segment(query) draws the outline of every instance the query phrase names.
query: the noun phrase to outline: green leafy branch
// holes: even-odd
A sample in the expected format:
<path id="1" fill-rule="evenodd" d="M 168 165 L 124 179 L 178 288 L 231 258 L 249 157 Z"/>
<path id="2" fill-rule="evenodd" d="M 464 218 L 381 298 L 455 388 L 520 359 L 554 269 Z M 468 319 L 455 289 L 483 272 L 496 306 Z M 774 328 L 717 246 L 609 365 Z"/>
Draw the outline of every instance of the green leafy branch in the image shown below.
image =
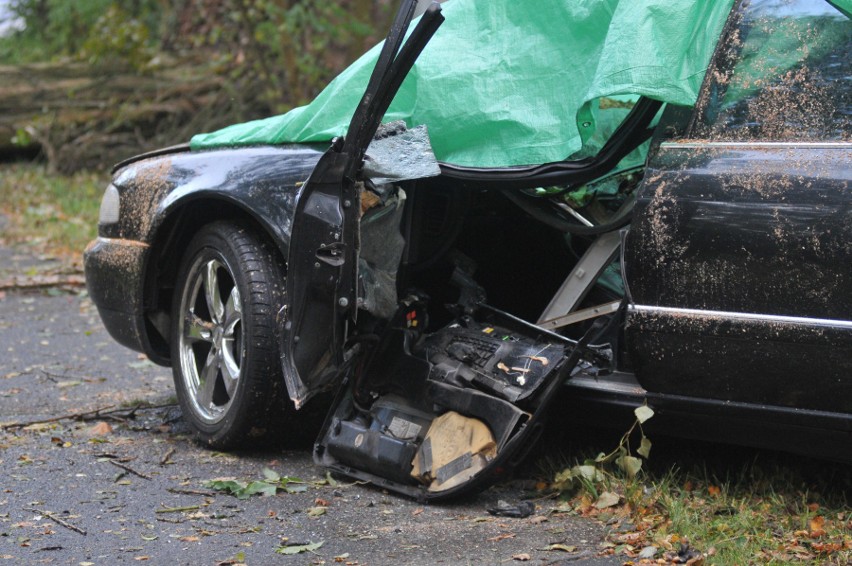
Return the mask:
<path id="1" fill-rule="evenodd" d="M 607 464 L 613 464 L 630 478 L 635 478 L 642 468 L 642 460 L 631 452 L 630 443 L 630 438 L 638 427 L 641 435 L 640 444 L 635 453 L 645 459 L 649 458 L 652 443 L 645 435 L 641 425 L 654 416 L 654 411 L 645 404 L 633 410 L 636 419 L 630 428 L 621 438 L 616 448 L 609 453 L 600 453 L 596 458 L 585 460 L 583 464 L 576 465 L 559 472 L 554 479 L 553 487 L 560 491 L 567 491 L 581 486 L 597 497 L 598 493 L 598 486 L 604 482 L 610 474 L 606 469 Z"/>
<path id="2" fill-rule="evenodd" d="M 205 481 L 203 485 L 214 490 L 226 492 L 240 499 L 246 499 L 254 495 L 271 496 L 276 494 L 280 491 L 288 493 L 302 493 L 307 491 L 310 486 L 336 485 L 336 481 L 329 476 L 323 480 L 308 482 L 298 478 L 289 476 L 282 476 L 269 468 L 263 468 L 263 479 L 249 482 L 226 478 L 221 478 Z"/>

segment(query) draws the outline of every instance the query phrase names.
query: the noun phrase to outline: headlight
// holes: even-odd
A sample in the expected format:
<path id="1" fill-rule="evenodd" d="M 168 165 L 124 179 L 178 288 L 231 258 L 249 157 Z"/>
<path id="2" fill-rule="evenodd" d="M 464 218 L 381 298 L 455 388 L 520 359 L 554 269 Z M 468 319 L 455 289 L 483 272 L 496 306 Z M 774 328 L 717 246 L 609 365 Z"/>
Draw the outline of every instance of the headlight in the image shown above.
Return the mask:
<path id="1" fill-rule="evenodd" d="M 120 198 L 118 189 L 114 185 L 110 184 L 107 188 L 103 195 L 100 207 L 99 218 L 99 224 L 113 224 L 119 221 L 120 203 Z"/>

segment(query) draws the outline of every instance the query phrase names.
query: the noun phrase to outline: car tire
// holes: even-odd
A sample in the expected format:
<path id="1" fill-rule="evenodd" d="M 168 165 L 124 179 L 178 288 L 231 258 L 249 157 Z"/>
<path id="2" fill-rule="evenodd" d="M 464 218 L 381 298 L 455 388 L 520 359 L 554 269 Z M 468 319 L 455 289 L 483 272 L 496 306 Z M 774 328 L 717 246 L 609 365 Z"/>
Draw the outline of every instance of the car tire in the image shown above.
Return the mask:
<path id="1" fill-rule="evenodd" d="M 284 418 L 283 385 L 279 356 L 279 332 L 276 318 L 284 303 L 285 279 L 283 267 L 271 244 L 253 229 L 238 223 L 221 221 L 204 226 L 192 239 L 182 259 L 174 291 L 171 334 L 172 365 L 177 396 L 184 416 L 202 442 L 216 449 L 231 449 L 241 444 L 253 432 L 262 430 L 274 421 Z"/>

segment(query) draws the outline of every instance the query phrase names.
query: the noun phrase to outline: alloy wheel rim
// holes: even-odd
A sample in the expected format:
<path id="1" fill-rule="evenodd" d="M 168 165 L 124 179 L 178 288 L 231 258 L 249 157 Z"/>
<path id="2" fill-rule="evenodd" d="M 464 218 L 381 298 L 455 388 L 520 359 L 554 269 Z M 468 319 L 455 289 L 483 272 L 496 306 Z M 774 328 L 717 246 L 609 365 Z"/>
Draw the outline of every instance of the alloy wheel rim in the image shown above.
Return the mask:
<path id="1" fill-rule="evenodd" d="M 242 309 L 239 290 L 228 267 L 220 259 L 208 259 L 201 257 L 193 264 L 181 304 L 181 318 L 179 322 L 179 360 L 182 380 L 190 407 L 199 419 L 208 424 L 216 424 L 224 418 L 233 402 L 242 373 L 241 368 L 244 357 L 244 343 L 242 337 Z"/>

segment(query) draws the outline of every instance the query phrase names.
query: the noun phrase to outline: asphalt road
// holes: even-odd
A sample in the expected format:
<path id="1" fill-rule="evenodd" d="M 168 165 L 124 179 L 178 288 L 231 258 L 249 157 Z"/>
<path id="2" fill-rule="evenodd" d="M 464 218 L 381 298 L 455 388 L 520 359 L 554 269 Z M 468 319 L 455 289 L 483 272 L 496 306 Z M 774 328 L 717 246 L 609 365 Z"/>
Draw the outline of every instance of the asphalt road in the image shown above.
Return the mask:
<path id="1" fill-rule="evenodd" d="M 458 503 L 427 506 L 371 487 L 327 478 L 325 471 L 312 462 L 309 445 L 283 448 L 277 442 L 246 452 L 223 454 L 208 450 L 193 441 L 174 402 L 171 370 L 154 365 L 115 343 L 103 329 L 96 311 L 82 289 L 49 288 L 37 291 L 0 290 L 0 423 L 23 423 L 100 410 L 100 415 L 0 429 L 0 564 L 68 564 L 88 566 L 119 563 L 188 564 L 496 564 L 523 561 L 535 564 L 622 564 L 616 557 L 599 557 L 607 527 L 591 520 L 556 511 L 557 501 L 535 498 L 536 513 L 525 519 L 496 518 L 486 512 L 501 499 L 513 504 L 536 495 L 525 478 L 494 487 L 473 498 Z M 264 468 L 305 482 L 292 484 L 305 491 L 240 499 L 206 486 L 205 481 L 226 476 L 245 481 L 261 480 Z M 51 265 L 7 248 L 0 248 L 0 280 L 12 273 L 40 273 Z M 286 556 L 276 549 L 321 542 L 314 550 Z M 565 545 L 570 551 L 547 549 L 553 544 Z M 158 407 L 133 410 L 139 404 Z"/>

